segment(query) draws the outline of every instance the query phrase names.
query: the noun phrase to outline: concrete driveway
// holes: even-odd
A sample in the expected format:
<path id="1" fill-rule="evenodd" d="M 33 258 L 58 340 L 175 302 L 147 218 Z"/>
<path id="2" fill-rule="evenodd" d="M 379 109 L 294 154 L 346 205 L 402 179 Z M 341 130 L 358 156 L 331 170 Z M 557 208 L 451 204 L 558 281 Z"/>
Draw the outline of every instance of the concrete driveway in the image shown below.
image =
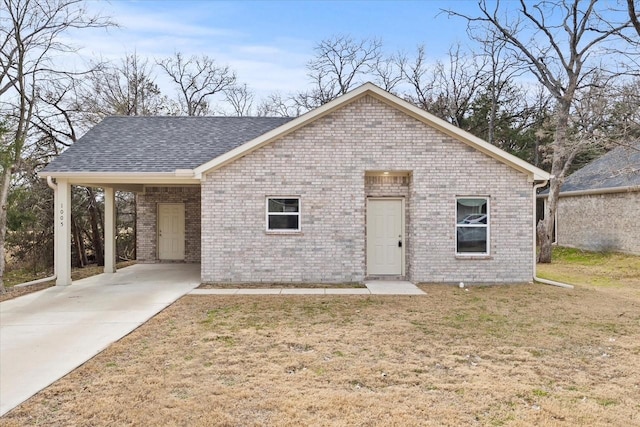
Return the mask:
<path id="1" fill-rule="evenodd" d="M 114 274 L 103 274 L 74 282 L 71 286 L 50 288 L 0 303 L 0 416 L 85 362 L 114 342 L 131 332 L 173 302 L 199 285 L 200 281 L 200 266 L 196 264 L 138 264 L 123 269 Z"/>

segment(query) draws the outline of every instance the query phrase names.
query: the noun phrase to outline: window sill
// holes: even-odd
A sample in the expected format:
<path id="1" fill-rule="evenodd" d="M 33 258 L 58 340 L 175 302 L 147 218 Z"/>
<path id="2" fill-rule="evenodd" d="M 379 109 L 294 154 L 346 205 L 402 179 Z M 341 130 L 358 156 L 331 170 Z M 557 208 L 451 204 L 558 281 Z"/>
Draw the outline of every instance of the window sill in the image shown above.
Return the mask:
<path id="1" fill-rule="evenodd" d="M 300 231 L 290 230 L 277 231 L 273 230 L 268 230 L 270 231 L 264 231 L 265 235 L 302 235 L 304 234 Z"/>
<path id="2" fill-rule="evenodd" d="M 480 254 L 476 255 L 468 255 L 456 254 L 455 257 L 456 259 L 465 260 L 492 260 L 493 258 L 492 256 L 487 254 L 487 255 Z"/>

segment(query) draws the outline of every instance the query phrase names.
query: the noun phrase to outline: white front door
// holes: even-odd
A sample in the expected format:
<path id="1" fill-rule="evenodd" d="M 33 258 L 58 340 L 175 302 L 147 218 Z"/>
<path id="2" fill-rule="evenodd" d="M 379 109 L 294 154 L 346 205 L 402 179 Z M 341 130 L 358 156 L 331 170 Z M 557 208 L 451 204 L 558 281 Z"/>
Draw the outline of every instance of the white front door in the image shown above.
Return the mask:
<path id="1" fill-rule="evenodd" d="M 389 200 L 369 199 L 367 205 L 367 275 L 402 275 L 402 264 L 404 247 L 403 230 L 403 207 L 402 200 L 394 199 Z"/>
<path id="2" fill-rule="evenodd" d="M 184 204 L 158 204 L 158 256 L 160 260 L 184 260 L 185 244 L 185 209 Z"/>

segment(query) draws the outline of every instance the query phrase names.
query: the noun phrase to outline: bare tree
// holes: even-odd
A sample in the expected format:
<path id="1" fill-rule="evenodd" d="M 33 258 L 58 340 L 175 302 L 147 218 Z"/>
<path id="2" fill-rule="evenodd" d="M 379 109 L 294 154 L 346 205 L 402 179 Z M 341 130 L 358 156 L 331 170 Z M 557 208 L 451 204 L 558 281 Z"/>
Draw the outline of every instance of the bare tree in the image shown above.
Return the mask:
<path id="1" fill-rule="evenodd" d="M 38 131 L 34 145 L 39 154 L 37 161 L 42 164 L 47 164 L 51 158 L 58 155 L 61 151 L 77 140 L 78 132 L 82 132 L 80 116 L 82 112 L 82 106 L 80 100 L 82 96 L 79 89 L 79 79 L 74 77 L 52 81 L 39 91 L 32 118 L 32 125 Z M 29 157 L 34 160 L 34 153 L 30 153 Z"/>
<path id="2" fill-rule="evenodd" d="M 119 64 L 97 63 L 90 72 L 82 75 L 53 81 L 39 92 L 39 101 L 34 112 L 32 121 L 37 132 L 34 136 L 36 152 L 30 153 L 31 162 L 39 161 L 43 164 L 47 163 L 63 149 L 75 143 L 81 134 L 107 115 L 156 115 L 170 113 L 171 103 L 166 97 L 162 95 L 152 76 L 150 64 L 134 53 L 126 55 Z M 104 265 L 102 228 L 101 223 L 103 195 L 101 189 L 86 187 L 74 188 L 72 200 L 72 231 L 74 242 L 74 261 L 76 266 L 82 267 L 87 264 L 86 250 L 92 250 L 97 264 Z M 130 197 L 126 199 L 133 204 L 136 200 Z M 85 242 L 91 243 L 86 247 Z"/>
<path id="3" fill-rule="evenodd" d="M 246 83 L 241 85 L 235 85 L 228 88 L 224 91 L 226 102 L 232 107 L 234 116 L 247 116 L 251 115 L 253 105 L 254 95 L 252 91 L 248 87 Z"/>
<path id="4" fill-rule="evenodd" d="M 81 74 L 59 76 L 38 89 L 31 122 L 35 132 L 30 156 L 37 155 L 45 165 L 63 149 L 75 143 L 79 136 L 108 115 L 151 115 L 178 114 L 178 107 L 161 93 L 151 74 L 151 68 L 147 61 L 140 58 L 135 53 L 125 55 L 120 64 L 106 63 L 93 63 L 91 69 Z"/>
<path id="5" fill-rule="evenodd" d="M 152 73 L 152 67 L 146 59 L 140 58 L 138 54 L 136 52 L 125 55 L 120 64 L 104 64 L 100 66 L 96 66 L 84 85 L 82 95 L 83 109 L 95 115 L 91 121 L 102 118 L 107 115 L 144 116 L 169 114 L 178 112 L 172 106 L 167 97 L 162 95 L 161 91 Z"/>
<path id="6" fill-rule="evenodd" d="M 637 0 L 627 0 L 628 12 L 631 24 L 632 24 L 639 37 L 640 35 L 640 6 L 636 6 Z"/>
<path id="7" fill-rule="evenodd" d="M 314 47 L 315 56 L 307 65 L 308 75 L 312 83 L 312 89 L 300 93 L 294 98 L 300 107 L 306 110 L 312 109 L 331 101 L 339 96 L 348 92 L 355 84 L 362 83 L 359 78 L 372 72 L 381 59 L 382 42 L 377 39 L 368 39 L 356 40 L 346 35 L 337 35 L 330 38 L 323 40 Z"/>
<path id="8" fill-rule="evenodd" d="M 2 0 L 0 27 L 0 94 L 5 100 L 0 105 L 3 114 L 9 125 L 9 133 L 3 137 L 0 157 L 2 172 L 0 176 L 0 291 L 4 291 L 2 279 L 4 275 L 7 199 L 13 174 L 17 171 L 22 160 L 23 151 L 31 130 L 32 118 L 37 96 L 42 87 L 55 78 L 53 56 L 72 51 L 72 47 L 62 42 L 62 36 L 66 30 L 108 26 L 111 22 L 101 17 L 88 14 L 80 0 L 62 0 L 53 2 L 42 0 Z"/>
<path id="9" fill-rule="evenodd" d="M 276 92 L 269 95 L 261 101 L 257 108 L 257 116 L 286 117 L 296 117 L 303 113 L 304 109 L 296 100 L 291 97 L 285 97 L 281 94 Z"/>
<path id="10" fill-rule="evenodd" d="M 627 26 L 628 22 L 615 24 L 602 20 L 604 10 L 599 10 L 597 0 L 582 1 L 576 0 L 543 1 L 533 4 L 524 0 L 520 0 L 517 12 L 505 13 L 498 1 L 492 9 L 485 0 L 479 2 L 480 16 L 469 16 L 449 10 L 448 14 L 465 18 L 468 22 L 470 31 L 478 24 L 484 28 L 494 29 L 500 37 L 515 54 L 519 62 L 524 65 L 551 94 L 556 102 L 551 165 L 551 177 L 544 219 L 539 226 L 541 238 L 538 262 L 551 262 L 552 235 L 560 188 L 573 161 L 584 145 L 570 137 L 570 118 L 576 94 L 587 87 L 589 83 L 588 77 L 600 68 L 601 64 L 590 60 L 601 46 Z"/>
<path id="11" fill-rule="evenodd" d="M 83 91 L 81 79 L 75 77 L 60 79 L 51 83 L 40 91 L 32 119 L 34 130 L 32 150 L 27 156 L 32 164 L 45 165 L 63 150 L 76 142 L 80 135 L 105 115 L 92 110 L 97 105 L 102 105 L 96 96 L 91 96 Z M 72 264 L 76 267 L 85 267 L 87 263 L 85 240 L 90 240 L 98 266 L 104 264 L 102 231 L 97 222 L 100 215 L 96 201 L 96 194 L 93 189 L 75 187 L 72 192 L 71 225 L 73 248 Z M 89 221 L 85 223 L 81 218 L 89 213 Z M 91 107 L 87 107 L 87 99 Z M 90 227 L 91 232 L 86 231 Z"/>
<path id="12" fill-rule="evenodd" d="M 449 49 L 448 64 L 438 63 L 435 70 L 436 74 L 436 82 L 439 92 L 440 105 L 443 110 L 441 114 L 449 121 L 459 127 L 464 128 L 464 121 L 469 112 L 471 104 L 480 90 L 486 86 L 490 75 L 487 71 L 487 56 L 473 55 L 463 51 L 460 45 L 455 45 Z"/>
<path id="13" fill-rule="evenodd" d="M 201 56 L 191 56 L 186 60 L 180 52 L 176 52 L 173 56 L 156 62 L 177 86 L 183 113 L 189 116 L 200 116 L 209 114 L 211 97 L 233 86 L 236 81 L 236 74 L 227 66 L 220 66 L 211 58 L 205 55 Z"/>
<path id="14" fill-rule="evenodd" d="M 640 83 L 640 79 L 615 83 L 605 76 L 594 74 L 591 85 L 583 92 L 577 95 L 571 122 L 572 133 L 577 135 L 580 140 L 588 142 L 588 147 L 600 152 L 604 149 L 619 145 L 626 145 L 640 137 L 640 95 L 638 91 Z"/>
<path id="15" fill-rule="evenodd" d="M 488 120 L 488 132 L 487 141 L 494 144 L 496 121 L 498 113 L 500 100 L 503 98 L 503 94 L 509 90 L 512 80 L 523 72 L 517 62 L 506 48 L 506 43 L 494 29 L 490 29 L 488 33 L 484 35 L 482 44 L 483 50 L 483 56 L 487 59 L 488 65 L 486 84 L 490 98 L 490 110 Z"/>
<path id="16" fill-rule="evenodd" d="M 386 91 L 394 93 L 396 88 L 403 80 L 402 70 L 398 54 L 398 56 L 386 57 L 379 56 L 372 68 L 371 72 L 375 78 L 374 83 L 376 84 Z"/>
<path id="17" fill-rule="evenodd" d="M 406 55 L 399 56 L 398 61 L 402 74 L 406 82 L 411 86 L 413 94 L 406 95 L 407 100 L 424 110 L 432 112 L 431 107 L 434 102 L 434 94 L 436 86 L 436 79 L 432 67 L 429 67 L 427 59 L 424 45 L 419 45 L 414 58 L 409 60 Z"/>
<path id="18" fill-rule="evenodd" d="M 613 114 L 616 119 L 616 129 L 620 134 L 619 140 L 627 140 L 625 142 L 640 140 L 640 76 L 622 86 L 619 90 L 619 95 L 617 98 L 617 103 L 613 109 Z"/>
<path id="19" fill-rule="evenodd" d="M 449 49 L 448 62 L 437 61 L 433 64 L 429 64 L 426 55 L 424 46 L 418 46 L 416 55 L 412 60 L 408 60 L 405 56 L 400 59 L 403 75 L 412 88 L 413 93 L 407 96 L 409 101 L 437 116 L 444 119 L 457 126 L 464 128 L 464 121 L 470 111 L 471 105 L 480 90 L 486 86 L 489 75 L 486 69 L 488 60 L 483 56 L 474 55 L 463 51 L 460 45 L 455 45 Z"/>

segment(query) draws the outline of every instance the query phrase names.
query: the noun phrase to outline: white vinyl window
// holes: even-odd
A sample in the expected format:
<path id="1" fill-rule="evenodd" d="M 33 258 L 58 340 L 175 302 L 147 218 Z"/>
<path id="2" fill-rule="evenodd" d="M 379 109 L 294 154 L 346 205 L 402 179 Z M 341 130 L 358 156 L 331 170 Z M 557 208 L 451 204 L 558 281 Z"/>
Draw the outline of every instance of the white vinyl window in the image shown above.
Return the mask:
<path id="1" fill-rule="evenodd" d="M 292 232 L 300 231 L 300 197 L 267 197 L 266 202 L 266 230 L 278 232 Z"/>
<path id="2" fill-rule="evenodd" d="M 487 197 L 459 197 L 456 201 L 456 253 L 460 255 L 489 255 L 489 206 Z"/>

